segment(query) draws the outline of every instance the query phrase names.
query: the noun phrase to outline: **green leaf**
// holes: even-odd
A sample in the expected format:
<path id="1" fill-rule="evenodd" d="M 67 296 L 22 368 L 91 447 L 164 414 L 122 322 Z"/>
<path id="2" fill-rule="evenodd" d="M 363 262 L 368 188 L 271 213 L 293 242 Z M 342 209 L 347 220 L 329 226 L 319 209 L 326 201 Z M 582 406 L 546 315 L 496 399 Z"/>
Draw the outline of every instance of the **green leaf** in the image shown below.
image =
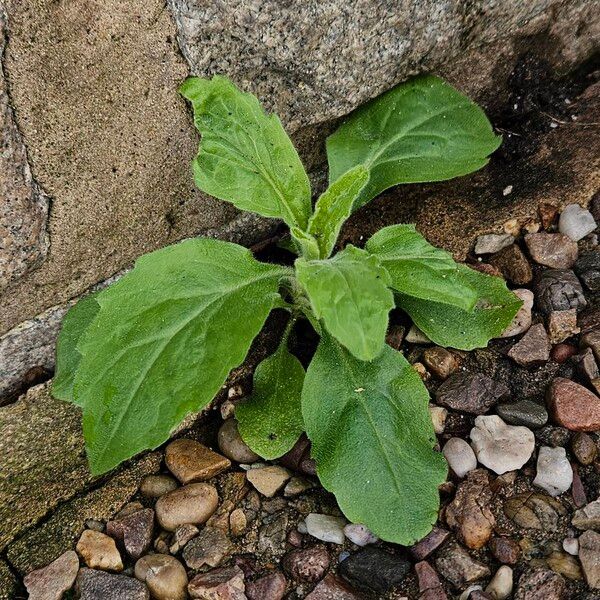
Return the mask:
<path id="1" fill-rule="evenodd" d="M 425 536 L 437 519 L 439 503 L 438 487 L 445 479 L 447 468 L 442 455 L 433 451 L 435 437 L 428 409 L 428 393 L 418 375 L 400 353 L 386 345 L 382 353 L 371 363 L 357 360 L 329 336 L 325 334 L 307 371 L 302 396 L 302 410 L 307 434 L 312 443 L 311 455 L 316 461 L 318 475 L 323 487 L 334 493 L 341 509 L 350 521 L 364 524 L 384 540 L 408 546 Z"/>
<path id="2" fill-rule="evenodd" d="M 389 283 L 389 277 L 376 258 L 365 251 L 350 245 L 330 259 L 307 261 L 301 258 L 295 262 L 298 279 L 307 293 L 314 313 L 317 319 L 322 319 L 327 330 L 354 355 L 361 360 L 371 360 L 379 354 L 384 346 L 389 312 L 394 305 L 393 295 L 387 287 Z"/>
<path id="3" fill-rule="evenodd" d="M 473 309 L 479 295 L 459 275 L 458 266 L 448 252 L 434 247 L 415 229 L 414 225 L 393 225 L 380 230 L 369 239 L 365 247 L 367 251 L 377 256 L 391 277 L 391 287 L 397 291 L 418 298 L 452 305 L 467 311 Z"/>
<path id="4" fill-rule="evenodd" d="M 235 412 L 241 436 L 251 449 L 265 459 L 272 460 L 281 456 L 292 448 L 304 430 L 301 408 L 301 396 L 305 373 L 303 366 L 298 359 L 289 352 L 284 341 L 275 354 L 262 361 L 256 368 L 254 375 L 253 391 L 251 397 L 237 406 Z"/>
<path id="5" fill-rule="evenodd" d="M 502 138 L 495 135 L 485 113 L 465 96 L 436 76 L 427 75 L 417 77 L 387 92 L 358 109 L 326 140 L 331 181 L 336 181 L 342 174 L 362 163 L 370 172 L 370 179 L 354 208 L 361 206 L 389 187 L 402 183 L 441 181 L 473 172 L 487 164 L 489 154 L 498 148 Z"/>
<path id="6" fill-rule="evenodd" d="M 100 307 L 96 299 L 97 293 L 86 296 L 78 301 L 65 315 L 57 341 L 56 352 L 56 367 L 52 385 L 52 393 L 54 397 L 61 400 L 73 402 L 73 386 L 75 375 L 81 361 L 81 354 L 77 347 L 78 342 L 99 311 Z"/>
<path id="7" fill-rule="evenodd" d="M 200 410 L 212 400 L 231 370 L 243 361 L 252 341 L 263 325 L 278 296 L 279 282 L 289 271 L 283 267 L 257 262 L 246 248 L 227 242 L 199 238 L 185 241 L 141 257 L 133 270 L 99 296 L 100 311 L 78 345 L 83 355 L 76 377 L 74 389 L 76 401 L 84 408 L 83 426 L 89 460 L 93 474 L 105 472 L 140 451 L 157 446 L 166 440 L 172 430 L 189 413 Z"/>
<path id="8" fill-rule="evenodd" d="M 312 235 L 296 227 L 292 227 L 290 231 L 293 243 L 298 247 L 302 256 L 308 259 L 318 259 L 320 251 L 317 241 Z"/>
<path id="9" fill-rule="evenodd" d="M 474 310 L 467 312 L 446 304 L 424 300 L 401 294 L 397 294 L 397 304 L 409 314 L 414 322 L 434 343 L 463 350 L 470 350 L 487 346 L 489 340 L 498 337 L 509 325 L 523 303 L 507 288 L 503 279 L 477 272 L 463 265 L 459 265 L 460 276 L 464 283 L 474 289 L 478 295 L 478 300 Z"/>
<path id="10" fill-rule="evenodd" d="M 216 76 L 210 80 L 193 77 L 186 80 L 180 89 L 181 94 L 192 103 L 194 111 L 194 123 L 202 135 L 199 152 L 193 163 L 193 168 L 196 184 L 203 191 L 217 198 L 233 203 L 236 207 L 268 217 L 283 219 L 287 225 L 306 229 L 311 209 L 311 192 L 308 177 L 293 145 L 276 115 L 267 115 L 256 98 L 252 94 L 242 92 L 231 82 L 224 77 Z"/>
<path id="11" fill-rule="evenodd" d="M 320 258 L 328 258 L 332 251 L 338 238 L 341 227 L 352 211 L 352 207 L 369 178 L 369 172 L 360 164 L 341 176 L 338 180 L 331 184 L 328 188 L 319 198 L 316 203 L 314 213 L 309 221 L 308 232 L 317 239 L 320 252 Z"/>

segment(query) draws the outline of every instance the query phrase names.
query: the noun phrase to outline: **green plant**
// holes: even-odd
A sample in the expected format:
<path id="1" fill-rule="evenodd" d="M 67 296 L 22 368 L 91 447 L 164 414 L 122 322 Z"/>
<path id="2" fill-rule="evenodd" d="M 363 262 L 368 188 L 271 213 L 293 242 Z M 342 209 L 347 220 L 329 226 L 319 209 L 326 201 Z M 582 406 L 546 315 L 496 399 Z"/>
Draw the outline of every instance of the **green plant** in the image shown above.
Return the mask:
<path id="1" fill-rule="evenodd" d="M 385 540 L 408 544 L 426 534 L 437 517 L 439 484 L 445 480 L 447 468 L 442 456 L 433 450 L 435 438 L 429 414 L 427 390 L 403 355 L 385 344 L 389 310 L 399 305 L 435 343 L 462 349 L 483 346 L 506 328 L 521 304 L 501 280 L 456 264 L 447 252 L 434 248 L 410 225 L 392 225 L 377 232 L 362 249 L 349 245 L 332 256 L 341 226 L 351 213 L 391 186 L 401 183 L 435 181 L 467 174 L 483 166 L 500 143 L 482 110 L 446 83 L 433 76 L 420 76 L 382 95 L 353 113 L 326 142 L 331 184 L 312 208 L 310 183 L 298 155 L 276 115 L 266 115 L 256 98 L 239 90 L 223 76 L 209 80 L 190 78 L 180 90 L 194 108 L 194 121 L 203 138 L 193 168 L 198 188 L 239 208 L 284 221 L 290 228 L 292 245 L 298 256 L 293 267 L 258 262 L 247 248 L 214 239 L 190 239 L 139 258 L 133 270 L 110 287 L 79 302 L 66 316 L 58 342 L 54 396 L 81 406 L 88 457 L 93 474 L 103 473 L 139 452 L 160 445 L 187 414 L 207 406 L 224 383 L 231 369 L 241 364 L 272 308 L 288 311 L 291 317 L 278 350 L 256 367 L 253 394 L 235 410 L 241 434 L 250 447 L 265 458 L 275 459 L 290 449 L 304 430 L 308 433 L 322 486 L 333 492 L 349 520 L 364 523 Z M 308 318 L 322 338 L 307 371 L 287 347 L 288 336 L 298 318 Z"/>

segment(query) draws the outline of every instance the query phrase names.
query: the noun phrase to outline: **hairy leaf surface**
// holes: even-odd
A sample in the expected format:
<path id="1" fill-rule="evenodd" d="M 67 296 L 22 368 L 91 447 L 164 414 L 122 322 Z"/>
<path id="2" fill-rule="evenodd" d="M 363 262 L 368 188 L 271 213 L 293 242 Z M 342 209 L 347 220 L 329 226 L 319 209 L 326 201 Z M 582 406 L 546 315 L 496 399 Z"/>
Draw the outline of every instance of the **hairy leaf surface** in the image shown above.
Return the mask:
<path id="1" fill-rule="evenodd" d="M 501 335 L 518 311 L 522 303 L 507 287 L 503 279 L 477 272 L 463 265 L 459 265 L 460 276 L 466 284 L 476 291 L 478 298 L 475 308 L 468 312 L 449 305 L 420 299 L 403 294 L 397 294 L 397 304 L 409 314 L 417 326 L 435 343 L 444 346 L 465 350 L 485 347 L 490 340 Z"/>
<path id="2" fill-rule="evenodd" d="M 314 213 L 309 221 L 308 232 L 317 239 L 320 252 L 320 258 L 328 258 L 333 250 L 343 223 L 351 214 L 353 205 L 369 178 L 369 172 L 360 164 L 341 176 L 340 179 L 331 184 L 328 188 L 319 198 L 316 203 Z"/>
<path id="3" fill-rule="evenodd" d="M 191 102 L 194 110 L 194 123 L 202 135 L 199 152 L 193 163 L 193 169 L 196 183 L 201 190 L 217 198 L 231 202 L 238 208 L 257 213 L 264 216 L 283 219 L 287 225 L 306 229 L 311 209 L 311 195 L 308 177 L 293 145 L 276 114 L 267 115 L 256 98 L 252 94 L 241 92 L 230 80 L 216 75 L 210 80 L 193 77 L 188 79 L 180 88 L 182 95 Z"/>
<path id="4" fill-rule="evenodd" d="M 391 287 L 399 292 L 418 298 L 452 305 L 467 311 L 473 308 L 477 300 L 477 294 L 460 275 L 458 265 L 449 253 L 433 246 L 420 234 L 416 230 L 414 226 L 401 224 L 387 227 L 380 230 L 369 239 L 365 247 L 367 251 L 377 256 L 391 277 Z"/>
<path id="5" fill-rule="evenodd" d="M 73 386 L 75 375 L 81 361 L 81 354 L 77 347 L 78 342 L 90 324 L 96 316 L 100 308 L 96 298 L 97 294 L 92 294 L 80 300 L 68 311 L 63 320 L 57 341 L 56 352 L 56 367 L 52 385 L 52 395 L 60 400 L 73 401 Z"/>
<path id="6" fill-rule="evenodd" d="M 427 534 L 436 520 L 439 504 L 438 487 L 445 479 L 447 468 L 442 455 L 433 451 L 435 438 L 428 407 L 428 393 L 418 375 L 400 353 L 386 345 L 382 353 L 372 362 L 359 361 L 326 334 L 322 339 L 307 371 L 302 397 L 302 408 L 307 434 L 312 443 L 311 455 L 316 461 L 319 478 L 325 488 L 334 493 L 341 509 L 350 521 L 364 524 L 384 540 L 408 546 Z"/>
<path id="7" fill-rule="evenodd" d="M 327 140 L 330 181 L 336 181 L 343 173 L 361 163 L 370 171 L 370 178 L 354 208 L 361 206 L 389 187 L 402 183 L 441 181 L 473 172 L 487 164 L 489 154 L 499 147 L 501 139 L 494 134 L 491 125 L 482 109 L 441 79 L 424 74 L 398 86 L 359 108 Z"/>
<path id="8" fill-rule="evenodd" d="M 248 250 L 234 244 L 211 239 L 192 239 L 143 256 L 133 270 L 99 296 L 100 311 L 79 343 L 83 356 L 75 380 L 75 399 L 84 409 L 83 427 L 92 473 L 102 473 L 142 450 L 156 447 L 167 439 L 171 431 L 188 413 L 199 410 L 211 401 L 232 368 L 240 364 L 278 297 L 277 291 L 280 279 L 287 271 L 282 267 L 257 262 Z"/>
<path id="9" fill-rule="evenodd" d="M 296 265 L 298 279 L 308 294 L 315 316 L 322 320 L 328 331 L 353 354 L 361 360 L 371 360 L 380 353 L 384 345 L 388 321 L 388 313 L 394 305 L 393 293 L 388 289 L 389 277 L 375 256 L 371 256 L 366 252 L 353 246 L 349 246 L 330 259 L 306 261 L 298 258 Z"/>
<path id="10" fill-rule="evenodd" d="M 299 360 L 288 351 L 287 346 L 283 342 L 278 350 L 271 356 L 262 361 L 255 370 L 252 396 L 237 406 L 235 412 L 241 436 L 251 449 L 265 459 L 271 460 L 280 457 L 292 448 L 304 430 L 301 408 L 301 396 L 305 373 L 304 369 Z"/>

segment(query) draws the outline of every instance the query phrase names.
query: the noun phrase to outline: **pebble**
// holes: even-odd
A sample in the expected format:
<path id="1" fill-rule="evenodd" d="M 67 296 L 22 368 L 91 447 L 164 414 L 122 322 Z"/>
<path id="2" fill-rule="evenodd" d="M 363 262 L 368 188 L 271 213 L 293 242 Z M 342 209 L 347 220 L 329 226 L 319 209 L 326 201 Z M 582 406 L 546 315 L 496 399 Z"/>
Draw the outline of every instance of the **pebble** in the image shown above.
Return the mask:
<path id="1" fill-rule="evenodd" d="M 468 473 L 477 468 L 477 460 L 474 452 L 470 445 L 464 440 L 457 437 L 453 437 L 448 440 L 444 446 L 442 452 L 452 470 L 459 478 L 463 478 Z"/>
<path id="2" fill-rule="evenodd" d="M 220 428 L 218 434 L 218 444 L 221 451 L 225 456 L 231 460 L 239 463 L 248 464 L 255 462 L 260 459 L 259 455 L 252 451 L 242 439 L 238 429 L 237 421 L 233 418 L 225 421 Z"/>
<path id="3" fill-rule="evenodd" d="M 546 397 L 549 410 L 554 420 L 559 424 L 572 431 L 595 431 L 600 429 L 600 398 L 582 386 L 566 378 L 557 377 L 553 380 L 547 391 Z"/>
<path id="4" fill-rule="evenodd" d="M 529 234 L 525 236 L 525 242 L 528 248 L 530 254 L 534 261 L 544 266 L 555 269 L 570 269 L 575 263 L 578 257 L 578 247 L 576 242 L 561 233 L 544 233 Z"/>
<path id="5" fill-rule="evenodd" d="M 578 556 L 581 563 L 586 581 L 589 587 L 595 589 L 600 588 L 600 534 L 594 531 L 585 531 L 579 538 L 579 551 Z"/>
<path id="6" fill-rule="evenodd" d="M 502 537 L 495 537 L 490 540 L 489 547 L 490 550 L 494 556 L 499 562 L 504 564 L 513 565 L 517 563 L 521 554 L 521 550 L 519 544 L 510 538 Z"/>
<path id="7" fill-rule="evenodd" d="M 434 430 L 434 431 L 438 436 L 444 432 L 446 420 L 448 413 L 447 409 L 433 404 L 429 404 L 429 410 Z"/>
<path id="8" fill-rule="evenodd" d="M 600 529 L 600 499 L 598 499 L 575 511 L 571 522 L 573 526 L 581 530 Z"/>
<path id="9" fill-rule="evenodd" d="M 591 436 L 583 432 L 579 432 L 572 438 L 571 447 L 573 452 L 578 461 L 583 465 L 589 465 L 593 463 L 597 457 L 598 453 L 598 448 Z"/>
<path id="10" fill-rule="evenodd" d="M 518 494 L 506 499 L 504 503 L 504 512 L 508 518 L 520 527 L 551 531 L 556 529 L 559 524 L 559 519 L 567 513 L 564 506 L 557 500 L 550 496 L 540 493 L 530 493 Z"/>
<path id="11" fill-rule="evenodd" d="M 248 600 L 282 600 L 285 594 L 287 583 L 285 576 L 279 571 L 275 571 L 267 574 L 252 582 L 247 582 L 245 586 L 245 592 Z"/>
<path id="12" fill-rule="evenodd" d="M 150 554 L 141 558 L 136 562 L 134 572 L 137 579 L 145 583 L 149 589 L 153 599 L 160 600 L 185 600 L 187 597 L 187 589 L 188 579 L 186 571 L 184 567 L 177 559 L 172 556 L 160 554 Z"/>
<path id="13" fill-rule="evenodd" d="M 358 546 L 363 547 L 370 544 L 376 543 L 380 539 L 364 525 L 360 524 L 347 524 L 344 528 L 344 534 L 350 541 Z"/>
<path id="14" fill-rule="evenodd" d="M 573 309 L 580 310 L 587 305 L 581 285 L 574 272 L 570 270 L 548 269 L 542 272 L 536 282 L 534 291 L 536 302 L 541 311 L 548 314 L 554 311 L 559 311 Z"/>
<path id="15" fill-rule="evenodd" d="M 307 548 L 294 550 L 285 555 L 282 561 L 282 565 L 286 573 L 295 580 L 313 583 L 319 580 L 324 576 L 328 569 L 330 564 L 330 560 L 327 548 L 323 545 L 316 545 Z"/>
<path id="16" fill-rule="evenodd" d="M 534 293 L 527 289 L 517 289 L 512 291 L 523 303 L 521 307 L 506 330 L 502 333 L 501 337 L 505 338 L 519 335 L 527 331 L 530 327 L 532 323 L 532 310 L 534 302 Z"/>
<path id="17" fill-rule="evenodd" d="M 530 458 L 535 448 L 535 439 L 532 431 L 525 427 L 508 425 L 499 417 L 495 415 L 479 416 L 475 419 L 475 426 L 471 431 L 470 435 L 475 453 L 479 462 L 496 473 L 501 474 L 521 468 Z"/>
<path id="18" fill-rule="evenodd" d="M 590 348 L 593 352 L 596 358 L 600 361 L 600 329 L 592 329 L 594 330 L 585 333 L 581 338 L 581 343 L 582 347 Z"/>
<path id="19" fill-rule="evenodd" d="M 430 344 L 432 343 L 425 333 L 422 332 L 417 326 L 413 324 L 410 328 L 405 338 L 407 342 L 415 344 Z"/>
<path id="20" fill-rule="evenodd" d="M 343 544 L 345 539 L 344 532 L 344 528 L 347 522 L 345 518 L 316 513 L 309 513 L 305 519 L 305 523 L 308 534 L 322 541 L 337 544 Z"/>
<path id="21" fill-rule="evenodd" d="M 305 600 L 363 600 L 363 596 L 357 594 L 344 582 L 333 574 L 329 573 L 325 577 L 305 598 Z"/>
<path id="22" fill-rule="evenodd" d="M 525 367 L 541 365 L 545 363 L 549 360 L 551 347 L 549 339 L 543 324 L 537 324 L 530 327 L 523 337 L 509 350 L 508 355 L 511 358 L 518 364 Z"/>
<path id="23" fill-rule="evenodd" d="M 580 508 L 586 505 L 588 502 L 584 487 L 578 472 L 578 467 L 577 463 L 572 465 L 573 471 L 573 481 L 571 493 L 575 507 Z"/>
<path id="24" fill-rule="evenodd" d="M 151 498 L 158 498 L 167 493 L 176 489 L 177 489 L 178 485 L 177 481 L 173 478 L 167 475 L 148 475 L 143 478 L 140 487 L 140 491 L 142 495 Z"/>
<path id="25" fill-rule="evenodd" d="M 165 462 L 167 467 L 176 478 L 183 484 L 204 481 L 217 475 L 231 466 L 231 462 L 226 458 L 216 453 L 197 441 L 181 438 L 169 443 L 165 451 Z"/>
<path id="26" fill-rule="evenodd" d="M 247 518 L 244 512 L 241 508 L 238 508 L 233 510 L 229 516 L 229 528 L 233 537 L 240 537 L 245 531 L 248 525 Z"/>
<path id="27" fill-rule="evenodd" d="M 506 233 L 504 234 L 486 234 L 478 236 L 474 250 L 475 255 L 490 254 L 496 253 L 504 248 L 514 243 L 514 237 L 511 235 Z"/>
<path id="28" fill-rule="evenodd" d="M 566 588 L 564 580 L 561 576 L 549 569 L 541 568 L 531 570 L 527 571 L 520 577 L 517 589 L 514 596 L 514 600 L 565 600 L 566 594 Z"/>
<path id="29" fill-rule="evenodd" d="M 207 483 L 193 483 L 174 490 L 160 497 L 155 506 L 157 520 L 166 531 L 174 531 L 178 526 L 186 524 L 201 524 L 207 521 L 217 508 L 219 499 L 216 488 L 212 485 Z"/>
<path id="30" fill-rule="evenodd" d="M 145 553 L 150 547 L 152 543 L 154 527 L 154 510 L 148 508 L 146 509 L 138 510 L 122 517 L 108 522 L 106 526 L 106 533 L 118 541 L 122 543 L 128 555 L 135 559 L 137 559 Z"/>
<path id="31" fill-rule="evenodd" d="M 557 344 L 562 342 L 568 338 L 579 333 L 580 329 L 577 325 L 577 311 L 573 309 L 562 311 L 553 311 L 548 316 L 548 329 L 550 341 L 551 344 Z"/>
<path id="32" fill-rule="evenodd" d="M 455 372 L 459 365 L 455 355 L 451 352 L 438 346 L 433 346 L 435 347 L 427 348 L 423 353 L 423 361 L 425 365 L 437 378 L 445 380 L 453 373 Z"/>
<path id="33" fill-rule="evenodd" d="M 461 546 L 454 541 L 445 545 L 435 562 L 437 569 L 442 576 L 457 588 L 462 588 L 470 584 L 490 576 L 490 570 L 486 565 L 472 558 L 468 552 Z"/>
<path id="34" fill-rule="evenodd" d="M 459 373 L 453 375 L 440 385 L 436 393 L 436 399 L 437 403 L 452 409 L 478 415 L 486 412 L 499 401 L 508 397 L 510 392 L 507 386 L 481 373 Z"/>
<path id="35" fill-rule="evenodd" d="M 577 560 L 567 553 L 558 551 L 555 551 L 545 558 L 546 564 L 555 572 L 571 580 L 578 580 L 582 579 L 582 572 Z"/>
<path id="36" fill-rule="evenodd" d="M 557 447 L 559 446 L 564 447 L 568 444 L 571 437 L 571 432 L 567 429 L 563 427 L 559 427 L 550 425 L 547 425 L 535 431 L 536 438 L 543 444 L 553 447 Z"/>
<path id="37" fill-rule="evenodd" d="M 557 496 L 563 493 L 569 489 L 573 482 L 573 471 L 567 458 L 565 449 L 561 447 L 552 448 L 547 446 L 541 446 L 538 452 L 537 473 L 532 485 L 540 487 L 552 496 Z"/>
<path id="38" fill-rule="evenodd" d="M 393 323 L 388 327 L 388 331 L 386 335 L 386 343 L 396 350 L 400 350 L 402 342 L 404 338 L 405 332 L 405 327 L 401 325 Z"/>
<path id="39" fill-rule="evenodd" d="M 87 568 L 81 568 L 77 578 L 77 588 L 79 592 L 79 600 L 150 600 L 150 594 L 146 585 L 138 580 L 128 576 L 111 574 L 96 570 Z"/>
<path id="40" fill-rule="evenodd" d="M 434 526 L 429 534 L 409 548 L 412 555 L 416 560 L 421 561 L 427 557 L 432 553 L 446 541 L 450 534 L 447 530 Z"/>
<path id="41" fill-rule="evenodd" d="M 286 483 L 290 479 L 291 474 L 286 468 L 276 465 L 270 465 L 268 466 L 252 469 L 247 472 L 247 479 L 257 491 L 268 498 L 273 497 Z"/>
<path id="42" fill-rule="evenodd" d="M 591 348 L 585 348 L 579 355 L 575 356 L 574 361 L 576 362 L 578 371 L 586 381 L 590 382 L 600 377 L 600 372 L 592 350 Z"/>
<path id="43" fill-rule="evenodd" d="M 429 563 L 425 561 L 421 561 L 415 565 L 415 568 L 417 575 L 420 594 L 419 599 L 422 600 L 445 600 L 447 598 L 437 573 Z"/>
<path id="44" fill-rule="evenodd" d="M 555 362 L 559 364 L 563 364 L 573 356 L 577 353 L 577 349 L 573 345 L 565 343 L 561 343 L 553 347 L 551 354 L 551 359 Z"/>
<path id="45" fill-rule="evenodd" d="M 544 406 L 536 402 L 529 400 L 523 400 L 515 402 L 498 404 L 496 410 L 497 414 L 507 423 L 513 425 L 521 425 L 532 429 L 544 426 L 548 420 L 548 414 Z"/>
<path id="46" fill-rule="evenodd" d="M 177 527 L 173 535 L 169 550 L 172 554 L 176 554 L 192 539 L 199 533 L 199 529 L 194 524 L 184 524 Z"/>
<path id="47" fill-rule="evenodd" d="M 565 551 L 569 554 L 573 556 L 577 556 L 579 551 L 579 542 L 578 538 L 572 537 L 568 537 L 563 540 L 562 546 Z"/>
<path id="48" fill-rule="evenodd" d="M 594 251 L 580 257 L 574 267 L 575 272 L 588 290 L 595 291 L 600 290 L 600 251 Z"/>
<path id="49" fill-rule="evenodd" d="M 123 565 L 120 554 L 112 537 L 93 530 L 84 530 L 76 546 L 77 553 L 82 557 L 88 567 L 95 569 L 108 570 L 118 572 L 123 571 Z"/>
<path id="50" fill-rule="evenodd" d="M 587 235 L 595 230 L 597 225 L 591 212 L 577 204 L 568 204 L 560 214 L 558 228 L 560 232 L 576 242 L 582 239 Z"/>
<path id="51" fill-rule="evenodd" d="M 186 544 L 183 550 L 182 557 L 189 568 L 194 569 L 199 569 L 205 566 L 215 567 L 219 565 L 224 558 L 230 554 L 233 548 L 232 543 L 226 533 L 221 530 L 214 527 L 205 526 L 198 535 Z"/>
<path id="52" fill-rule="evenodd" d="M 509 567 L 504 565 L 499 568 L 486 588 L 485 591 L 493 600 L 506 600 L 512 594 L 513 586 L 513 570 Z"/>
<path id="53" fill-rule="evenodd" d="M 51 563 L 45 567 L 31 572 L 25 576 L 23 581 L 29 595 L 29 600 L 61 600 L 63 594 L 73 586 L 79 570 L 79 559 L 75 551 L 70 550 L 64 553 Z"/>
<path id="54" fill-rule="evenodd" d="M 506 279 L 513 284 L 518 285 L 525 285 L 531 282 L 533 275 L 531 267 L 527 259 L 517 244 L 512 244 L 490 257 L 489 263 L 498 268 Z"/>
<path id="55" fill-rule="evenodd" d="M 543 202 L 538 205 L 538 211 L 540 216 L 542 227 L 547 230 L 552 226 L 558 214 L 558 206 L 552 203 L 548 202 Z"/>
<path id="56" fill-rule="evenodd" d="M 284 554 L 286 549 L 287 530 L 289 521 L 289 517 L 286 513 L 282 512 L 273 516 L 259 528 L 259 533 L 258 546 L 259 552 L 268 552 L 276 556 Z"/>
<path id="57" fill-rule="evenodd" d="M 215 569 L 196 575 L 190 582 L 188 586 L 188 590 L 190 597 L 194 599 L 215 600 L 246 600 L 245 588 L 244 573 L 239 566 L 233 566 Z"/>
<path id="58" fill-rule="evenodd" d="M 401 583 L 411 569 L 411 563 L 406 560 L 399 555 L 393 555 L 381 549 L 368 546 L 356 552 L 340 563 L 338 570 L 342 577 L 358 589 L 382 593 Z"/>
<path id="59" fill-rule="evenodd" d="M 294 497 L 299 495 L 306 491 L 315 487 L 315 484 L 311 481 L 302 477 L 294 476 L 288 482 L 285 486 L 283 493 L 286 498 Z"/>

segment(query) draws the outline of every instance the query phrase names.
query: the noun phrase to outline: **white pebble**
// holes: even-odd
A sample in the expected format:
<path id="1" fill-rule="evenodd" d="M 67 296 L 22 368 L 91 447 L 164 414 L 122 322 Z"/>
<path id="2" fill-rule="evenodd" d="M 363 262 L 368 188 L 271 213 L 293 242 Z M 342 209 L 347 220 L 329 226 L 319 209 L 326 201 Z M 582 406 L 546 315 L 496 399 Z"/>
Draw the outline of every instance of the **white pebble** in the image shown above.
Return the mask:
<path id="1" fill-rule="evenodd" d="M 597 225 L 591 212 L 577 204 L 570 204 L 564 208 L 559 219 L 559 231 L 573 240 L 578 241 L 596 229 Z"/>
<path id="2" fill-rule="evenodd" d="M 573 470 L 567 458 L 565 449 L 561 447 L 554 448 L 546 446 L 542 446 L 539 450 L 537 464 L 537 473 L 535 478 L 533 484 L 543 489 L 552 496 L 557 496 L 568 490 L 571 486 L 573 481 Z"/>
<path id="3" fill-rule="evenodd" d="M 305 522 L 308 534 L 322 541 L 332 543 L 343 544 L 345 539 L 344 532 L 344 528 L 347 522 L 342 518 L 323 514 L 311 513 L 305 518 Z"/>
<path id="4" fill-rule="evenodd" d="M 503 196 L 506 196 L 513 192 L 513 186 L 511 185 L 508 186 L 506 186 L 503 190 Z"/>
<path id="5" fill-rule="evenodd" d="M 464 439 L 453 437 L 446 442 L 442 451 L 451 468 L 458 477 L 463 478 L 469 472 L 477 468 L 477 460 L 474 452 L 470 445 Z"/>
<path id="6" fill-rule="evenodd" d="M 513 571 L 510 567 L 503 565 L 498 570 L 488 585 L 485 590 L 486 593 L 496 600 L 505 600 L 511 595 L 513 587 Z"/>
<path id="7" fill-rule="evenodd" d="M 380 539 L 365 526 L 361 524 L 349 524 L 344 527 L 344 535 L 353 543 L 362 547 L 376 542 Z"/>
<path id="8" fill-rule="evenodd" d="M 302 534 L 307 534 L 308 532 L 307 527 L 305 521 L 302 520 L 298 522 L 297 527 L 297 531 Z"/>
<path id="9" fill-rule="evenodd" d="M 570 555 L 577 556 L 579 551 L 579 542 L 578 538 L 570 537 L 572 538 L 565 538 L 562 545 L 564 550 Z"/>
<path id="10" fill-rule="evenodd" d="M 487 254 L 493 254 L 514 243 L 514 237 L 509 234 L 505 233 L 503 234 L 487 234 L 478 236 L 475 246 L 474 252 L 476 255 Z"/>
<path id="11" fill-rule="evenodd" d="M 430 344 L 431 340 L 415 325 L 413 324 L 409 330 L 406 336 L 406 341 L 410 343 L 421 344 Z"/>
<path id="12" fill-rule="evenodd" d="M 445 428 L 445 424 L 448 413 L 447 409 L 433 404 L 429 404 L 429 410 L 433 425 L 434 431 L 438 436 L 443 433 Z"/>
<path id="13" fill-rule="evenodd" d="M 517 289 L 512 291 L 523 303 L 510 325 L 507 328 L 501 335 L 503 338 L 516 336 L 527 331 L 530 327 L 532 323 L 532 310 L 534 302 L 534 294 L 530 290 L 524 289 Z"/>
<path id="14" fill-rule="evenodd" d="M 475 591 L 479 591 L 484 590 L 482 586 L 478 584 L 472 584 L 464 590 L 460 596 L 459 595 L 459 600 L 468 600 L 473 592 Z"/>

